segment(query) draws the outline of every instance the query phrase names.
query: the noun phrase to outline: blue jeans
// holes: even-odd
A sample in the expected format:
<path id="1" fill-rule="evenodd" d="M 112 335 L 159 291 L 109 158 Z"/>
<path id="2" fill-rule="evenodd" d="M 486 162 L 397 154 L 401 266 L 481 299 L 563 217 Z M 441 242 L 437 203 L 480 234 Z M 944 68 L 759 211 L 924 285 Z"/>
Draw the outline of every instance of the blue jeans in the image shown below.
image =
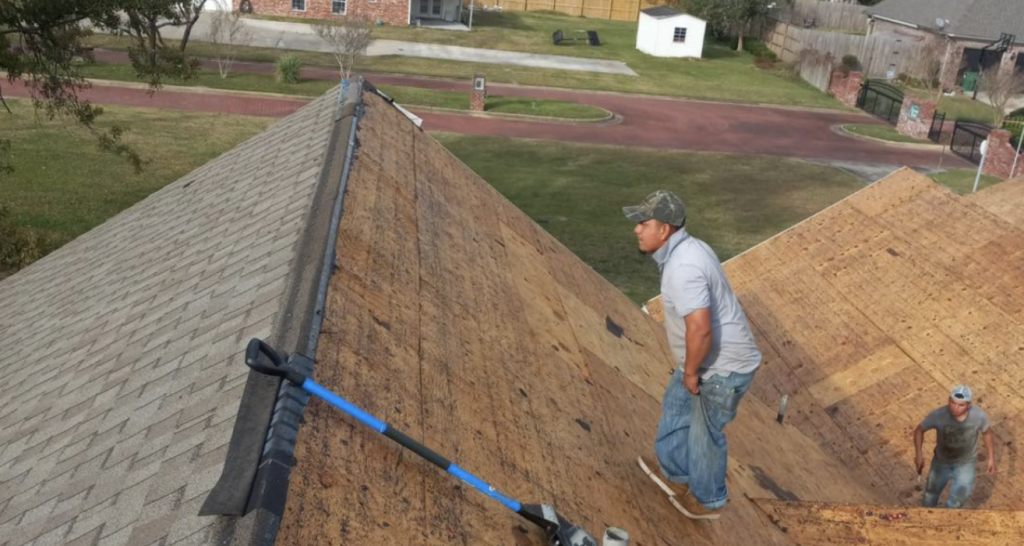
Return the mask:
<path id="1" fill-rule="evenodd" d="M 931 465 L 924 494 L 923 507 L 936 507 L 940 496 L 947 483 L 952 482 L 949 498 L 946 503 L 947 508 L 961 508 L 971 495 L 975 484 L 976 464 L 973 460 L 965 463 L 957 464 L 948 464 L 939 462 L 933 459 Z"/>
<path id="2" fill-rule="evenodd" d="M 743 396 L 749 389 L 755 373 L 719 375 L 700 380 L 700 395 L 692 395 L 682 383 L 683 372 L 677 369 L 672 376 L 663 398 L 661 419 L 655 444 L 655 450 L 663 474 L 671 481 L 689 485 L 691 494 L 708 509 L 716 509 L 725 505 L 728 497 L 726 484 L 727 454 L 727 441 L 722 429 L 735 418 L 737 409 Z"/>

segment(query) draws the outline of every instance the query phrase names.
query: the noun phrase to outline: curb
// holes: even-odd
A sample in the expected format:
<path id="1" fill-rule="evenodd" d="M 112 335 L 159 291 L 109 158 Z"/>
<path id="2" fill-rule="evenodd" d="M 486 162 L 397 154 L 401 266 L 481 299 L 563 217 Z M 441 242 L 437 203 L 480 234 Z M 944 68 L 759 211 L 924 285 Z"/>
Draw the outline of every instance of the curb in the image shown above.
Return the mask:
<path id="1" fill-rule="evenodd" d="M 610 125 L 620 123 L 624 118 L 603 108 L 594 106 L 605 112 L 606 116 L 598 119 L 582 120 L 523 114 L 519 114 L 478 112 L 437 107 L 424 106 L 398 103 L 409 110 L 467 117 L 497 119 L 565 124 L 570 125 Z"/>
<path id="2" fill-rule="evenodd" d="M 910 149 L 934 151 L 939 149 L 941 145 L 934 143 L 929 144 L 907 143 L 895 142 L 876 138 L 851 132 L 845 128 L 845 124 L 841 124 L 830 127 L 834 132 L 839 135 L 859 140 L 880 144 L 891 147 Z"/>
<path id="3" fill-rule="evenodd" d="M 269 93 L 239 90 L 228 90 L 198 86 L 188 86 L 162 85 L 159 90 L 163 90 L 184 93 L 233 96 L 273 99 L 307 103 L 318 97 L 273 93 Z M 145 90 L 147 91 L 151 89 L 147 83 L 129 82 L 117 80 L 87 79 L 90 83 L 101 86 Z"/>

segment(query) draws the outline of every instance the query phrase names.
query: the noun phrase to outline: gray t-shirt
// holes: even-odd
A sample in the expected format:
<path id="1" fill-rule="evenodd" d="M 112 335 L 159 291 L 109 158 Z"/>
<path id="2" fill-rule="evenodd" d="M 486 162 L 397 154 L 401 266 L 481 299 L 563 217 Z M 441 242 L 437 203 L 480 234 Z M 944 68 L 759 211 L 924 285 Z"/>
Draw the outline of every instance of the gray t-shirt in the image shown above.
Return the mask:
<path id="1" fill-rule="evenodd" d="M 959 464 L 975 460 L 977 455 L 979 434 L 989 431 L 990 424 L 986 413 L 980 408 L 972 406 L 968 411 L 966 419 L 960 423 L 949 412 L 948 405 L 932 411 L 919 425 L 923 431 L 935 429 L 937 433 L 937 442 L 935 450 L 935 460 L 947 464 Z"/>
<path id="2" fill-rule="evenodd" d="M 731 373 L 749 373 L 755 371 L 761 363 L 761 354 L 756 345 L 748 320 L 729 283 L 719 260 L 710 246 L 686 233 L 685 229 L 680 229 L 654 256 L 662 270 L 661 289 L 665 311 L 665 323 L 669 344 L 679 368 L 685 367 L 686 345 L 686 328 L 684 317 L 700 309 L 710 308 L 712 323 L 712 343 L 710 351 L 702 363 L 699 373 L 701 377 Z"/>

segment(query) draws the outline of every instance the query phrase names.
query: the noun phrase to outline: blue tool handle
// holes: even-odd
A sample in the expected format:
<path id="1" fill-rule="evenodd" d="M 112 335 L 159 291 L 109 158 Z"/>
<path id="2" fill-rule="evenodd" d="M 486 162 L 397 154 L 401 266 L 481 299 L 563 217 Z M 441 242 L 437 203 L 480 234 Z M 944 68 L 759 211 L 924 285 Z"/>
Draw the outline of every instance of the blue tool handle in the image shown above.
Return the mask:
<path id="1" fill-rule="evenodd" d="M 521 503 L 502 494 L 493 487 L 400 431 L 391 427 L 386 423 L 376 418 L 364 410 L 344 399 L 310 379 L 306 378 L 302 383 L 302 388 L 311 394 L 320 398 L 374 430 L 390 438 L 419 456 L 465 482 L 486 495 L 496 500 L 513 511 L 519 513 L 522 507 Z"/>

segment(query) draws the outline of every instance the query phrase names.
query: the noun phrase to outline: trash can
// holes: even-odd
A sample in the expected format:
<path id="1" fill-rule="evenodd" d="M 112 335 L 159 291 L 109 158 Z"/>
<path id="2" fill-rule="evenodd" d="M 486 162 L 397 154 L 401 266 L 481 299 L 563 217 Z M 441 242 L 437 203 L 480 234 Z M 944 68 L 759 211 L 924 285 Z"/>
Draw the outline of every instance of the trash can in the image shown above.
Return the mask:
<path id="1" fill-rule="evenodd" d="M 968 71 L 963 73 L 963 81 L 962 85 L 964 92 L 973 92 L 977 85 L 979 74 L 979 72 L 972 72 Z"/>

